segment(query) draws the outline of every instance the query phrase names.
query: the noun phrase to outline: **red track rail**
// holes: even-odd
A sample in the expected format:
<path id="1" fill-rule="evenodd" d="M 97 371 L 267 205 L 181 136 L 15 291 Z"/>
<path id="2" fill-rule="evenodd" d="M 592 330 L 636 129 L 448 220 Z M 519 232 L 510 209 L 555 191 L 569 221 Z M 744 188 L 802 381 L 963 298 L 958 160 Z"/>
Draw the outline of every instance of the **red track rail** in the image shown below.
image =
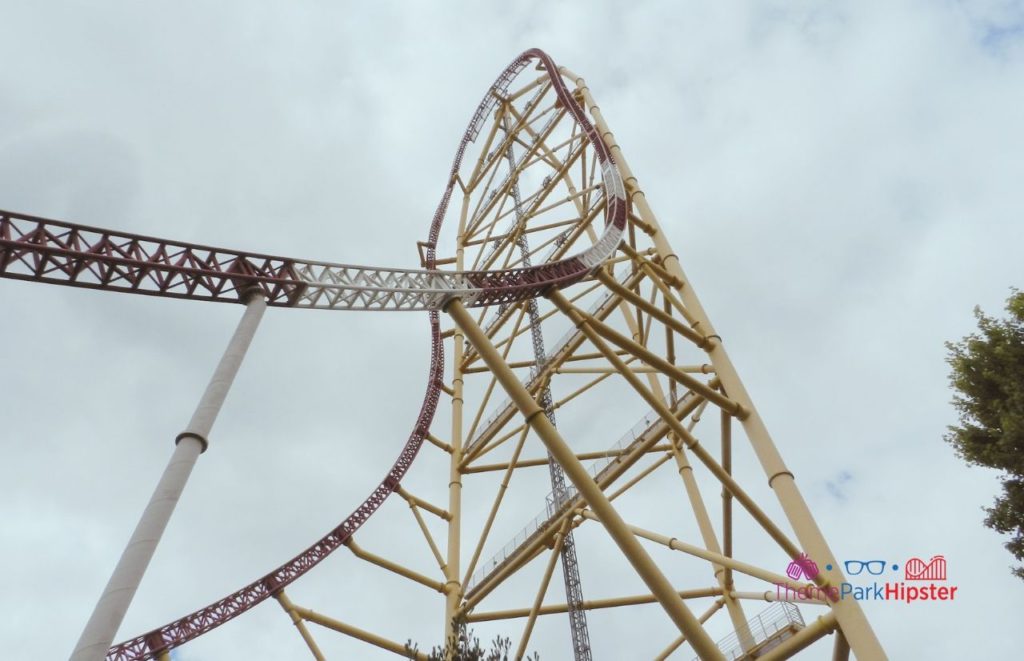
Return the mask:
<path id="1" fill-rule="evenodd" d="M 299 270 L 303 265 L 362 269 L 224 249 L 96 228 L 0 210 L 0 277 L 129 293 L 220 302 L 241 302 L 246 292 L 256 288 L 271 306 L 308 306 L 301 299 L 305 289 L 332 285 L 300 277 Z M 611 154 L 560 77 L 553 61 L 542 51 L 535 49 L 524 53 L 503 71 L 477 108 L 457 150 L 445 191 L 430 226 L 426 258 L 427 269 L 434 269 L 436 244 L 467 144 L 476 138 L 484 121 L 511 80 L 533 59 L 538 59 L 547 72 L 559 102 L 584 133 L 603 169 L 614 164 Z M 464 303 L 477 307 L 537 297 L 552 288 L 567 286 L 585 277 L 595 267 L 593 254 L 584 258 L 585 252 L 570 258 L 525 268 L 459 273 L 475 291 Z M 617 237 L 626 226 L 627 204 L 623 190 L 606 190 L 605 238 Z M 614 178 L 621 184 L 617 171 Z"/>
<path id="2" fill-rule="evenodd" d="M 305 262 L 280 257 L 238 252 L 99 229 L 0 211 L 0 277 L 142 294 L 238 303 L 246 290 L 257 287 L 272 306 L 294 307 L 305 288 L 313 284 L 299 277 L 295 266 Z M 430 312 L 432 343 L 428 385 L 414 430 L 385 478 L 353 513 L 306 550 L 259 579 L 216 602 L 175 621 L 112 647 L 106 656 L 109 661 L 133 661 L 150 658 L 181 645 L 241 615 L 297 579 L 346 542 L 398 486 L 417 455 L 432 422 L 441 389 L 444 359 L 438 312 Z M 499 76 L 477 108 L 457 150 L 446 188 L 430 226 L 426 258 L 427 269 L 435 268 L 436 244 L 467 145 L 475 139 L 499 96 L 532 59 L 540 62 L 561 105 L 580 127 L 602 167 L 614 167 L 614 161 L 606 145 L 564 83 L 553 60 L 537 48 L 522 53 Z M 562 287 L 582 279 L 595 267 L 580 256 L 528 268 L 463 273 L 467 281 L 484 291 L 471 301 L 476 307 L 535 297 L 554 287 Z M 606 230 L 624 230 L 628 205 L 623 191 L 606 190 Z"/>
<path id="3" fill-rule="evenodd" d="M 504 92 L 512 79 L 527 66 L 532 59 L 538 59 L 547 73 L 557 98 L 579 127 L 594 151 L 601 166 L 614 165 L 614 159 L 597 130 L 590 122 L 582 108 L 565 85 L 554 62 L 544 51 L 535 48 L 525 51 L 504 69 L 478 106 L 458 147 L 445 192 L 432 220 L 426 245 L 428 266 L 433 264 L 436 254 L 436 245 L 451 196 L 457 184 L 457 176 L 466 147 L 476 138 L 487 115 L 497 102 L 498 94 Z M 486 295 L 476 301 L 477 305 L 507 302 L 541 295 L 551 286 L 566 286 L 584 277 L 592 269 L 578 258 L 569 259 L 518 270 L 521 275 L 514 280 L 507 277 L 504 271 L 482 272 L 468 275 L 471 282 L 486 289 Z M 605 190 L 607 206 L 605 213 L 607 225 L 621 230 L 625 229 L 628 212 L 627 199 Z"/>
<path id="4" fill-rule="evenodd" d="M 304 574 L 342 545 L 370 518 L 398 486 L 415 459 L 432 422 L 438 401 L 443 375 L 443 345 L 440 335 L 438 312 L 431 312 L 430 317 L 432 344 L 427 392 L 414 429 L 397 459 L 383 480 L 353 513 L 306 550 L 261 578 L 210 605 L 157 629 L 118 644 L 108 650 L 107 661 L 130 661 L 155 658 L 159 654 L 184 644 L 237 617 L 274 594 Z"/>
<path id="5" fill-rule="evenodd" d="M 239 302 L 246 290 L 256 287 L 271 306 L 293 306 L 305 285 L 296 272 L 294 259 L 234 251 L 113 231 L 0 210 L 0 277 L 148 295 L 209 301 Z"/>

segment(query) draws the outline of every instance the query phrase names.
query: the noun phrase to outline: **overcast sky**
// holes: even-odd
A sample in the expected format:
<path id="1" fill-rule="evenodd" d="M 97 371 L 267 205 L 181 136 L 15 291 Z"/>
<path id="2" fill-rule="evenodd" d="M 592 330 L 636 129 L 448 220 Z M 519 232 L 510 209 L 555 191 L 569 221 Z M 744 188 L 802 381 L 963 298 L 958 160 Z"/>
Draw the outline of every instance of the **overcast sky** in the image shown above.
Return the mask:
<path id="1" fill-rule="evenodd" d="M 306 258 L 415 267 L 415 241 L 423 239 L 462 130 L 482 92 L 513 56 L 533 45 L 585 76 L 835 552 L 842 558 L 946 555 L 957 601 L 933 605 L 868 604 L 865 609 L 892 658 L 1003 658 L 1011 644 L 1023 644 L 1024 584 L 1009 575 L 1010 556 L 981 522 L 999 487 L 997 473 L 962 465 L 941 437 L 953 420 L 942 345 L 971 331 L 973 305 L 998 314 L 1011 286 L 1022 286 L 1024 185 L 1024 3 L 1011 1 L 521 3 L 512 8 L 448 2 L 442 11 L 421 3 L 201 3 L 7 2 L 0 10 L 0 208 L 186 241 Z M 0 646 L 6 659 L 49 659 L 68 654 L 242 310 L 236 306 L 171 301 L 0 280 L 0 479 L 0 558 L 7 570 L 0 598 Z M 427 366 L 425 317 L 270 310 L 119 638 L 152 628 L 235 589 L 304 547 L 349 512 L 380 479 L 415 420 Z M 289 658 L 302 648 L 274 603 L 181 652 L 179 659 Z M 345 559 L 329 583 L 305 588 L 311 607 L 348 612 L 387 581 Z M 411 614 L 408 635 L 430 636 L 438 622 L 417 622 Z M 820 646 L 806 658 L 828 658 Z"/>

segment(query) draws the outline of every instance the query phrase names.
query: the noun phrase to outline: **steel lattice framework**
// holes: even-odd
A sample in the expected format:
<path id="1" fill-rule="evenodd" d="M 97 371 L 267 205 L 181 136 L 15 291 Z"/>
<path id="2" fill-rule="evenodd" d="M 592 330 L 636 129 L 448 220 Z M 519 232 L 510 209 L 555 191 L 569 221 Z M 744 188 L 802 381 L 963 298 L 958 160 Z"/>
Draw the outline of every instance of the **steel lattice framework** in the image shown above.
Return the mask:
<path id="1" fill-rule="evenodd" d="M 603 658 L 588 625 L 588 613 L 658 603 L 679 632 L 673 641 L 632 641 L 637 656 L 669 657 L 687 643 L 700 659 L 783 658 L 835 633 L 834 658 L 886 658 L 856 601 L 802 600 L 823 613 L 810 623 L 786 600 L 749 619 L 742 603 L 776 600 L 766 583 L 795 590 L 807 585 L 734 556 L 733 507 L 738 503 L 766 538 L 801 566 L 838 566 L 679 263 L 584 80 L 534 48 L 515 59 L 486 92 L 460 142 L 417 269 L 393 269 L 308 261 L 165 240 L 0 211 L 0 277 L 137 294 L 244 304 L 246 312 L 191 422 L 179 436 L 171 461 L 72 658 L 78 660 L 168 659 L 169 652 L 274 597 L 286 612 L 316 659 L 324 657 L 307 623 L 323 626 L 402 655 L 406 646 L 292 603 L 284 590 L 343 545 L 362 561 L 406 579 L 409 591 L 437 591 L 437 622 L 447 640 L 465 623 L 525 620 L 515 656 L 523 657 L 540 616 L 567 613 L 570 646 L 576 659 Z M 159 494 L 181 492 L 266 306 L 339 310 L 428 311 L 432 349 L 426 389 L 414 428 L 390 470 L 357 509 L 298 555 L 228 596 L 156 629 L 110 645 L 172 509 Z M 354 536 L 394 494 L 405 501 L 436 565 L 429 574 L 361 548 Z M 650 593 L 585 598 L 582 590 L 602 544 L 627 561 Z M 733 472 L 733 427 L 741 427 L 789 526 L 772 519 Z M 680 499 L 665 495 L 658 468 L 675 466 L 688 528 L 669 536 L 634 525 L 652 509 L 678 507 Z M 413 496 L 406 484 L 420 451 L 441 453 L 448 474 L 423 477 L 424 491 Z M 727 614 L 730 637 L 714 642 L 704 626 L 720 610 Z M 652 546 L 674 550 L 688 582 L 679 585 L 676 564 L 653 561 Z M 837 569 L 808 576 L 824 591 L 844 580 Z M 552 603 L 551 578 L 561 563 L 565 603 Z M 526 526 L 517 514 L 525 503 L 541 510 Z M 714 504 L 703 498 L 709 482 L 722 490 Z M 690 608 L 702 599 L 709 603 L 699 617 Z M 740 590 L 736 578 L 758 587 Z M 431 529 L 444 528 L 446 545 Z"/>

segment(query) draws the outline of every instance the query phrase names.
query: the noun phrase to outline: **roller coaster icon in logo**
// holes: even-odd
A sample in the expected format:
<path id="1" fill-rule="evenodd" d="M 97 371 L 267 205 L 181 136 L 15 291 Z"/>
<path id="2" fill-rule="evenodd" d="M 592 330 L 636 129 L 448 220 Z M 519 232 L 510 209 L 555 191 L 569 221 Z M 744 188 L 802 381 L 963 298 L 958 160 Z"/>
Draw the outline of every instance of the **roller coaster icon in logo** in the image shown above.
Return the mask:
<path id="1" fill-rule="evenodd" d="M 910 581 L 945 581 L 947 578 L 946 562 L 943 555 L 936 555 L 927 563 L 916 557 L 910 558 L 905 565 L 905 580 Z"/>

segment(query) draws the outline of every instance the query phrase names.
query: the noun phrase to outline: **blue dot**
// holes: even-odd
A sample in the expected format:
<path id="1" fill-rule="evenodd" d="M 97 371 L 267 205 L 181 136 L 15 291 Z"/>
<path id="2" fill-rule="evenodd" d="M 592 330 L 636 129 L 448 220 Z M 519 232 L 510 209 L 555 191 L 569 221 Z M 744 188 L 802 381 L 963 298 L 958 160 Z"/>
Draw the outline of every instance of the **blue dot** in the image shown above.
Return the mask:
<path id="1" fill-rule="evenodd" d="M 898 571 L 899 565 L 894 563 L 892 566 L 892 568 L 895 572 L 897 569 Z"/>
<path id="2" fill-rule="evenodd" d="M 827 564 L 826 566 L 826 570 L 829 571 L 830 571 L 834 568 L 833 567 L 831 564 Z"/>

